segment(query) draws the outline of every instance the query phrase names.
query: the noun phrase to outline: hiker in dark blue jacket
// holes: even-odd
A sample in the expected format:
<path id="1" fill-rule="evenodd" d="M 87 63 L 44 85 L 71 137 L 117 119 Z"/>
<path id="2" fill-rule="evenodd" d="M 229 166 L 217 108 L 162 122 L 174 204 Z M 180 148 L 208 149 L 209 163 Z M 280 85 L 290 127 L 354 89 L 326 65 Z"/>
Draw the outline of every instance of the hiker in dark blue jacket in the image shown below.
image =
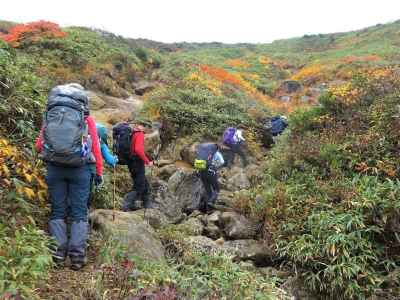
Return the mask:
<path id="1" fill-rule="evenodd" d="M 274 137 L 275 137 L 281 134 L 285 130 L 288 125 L 287 119 L 286 116 L 281 116 L 277 115 L 279 116 L 274 116 L 271 120 L 271 132 Z"/>

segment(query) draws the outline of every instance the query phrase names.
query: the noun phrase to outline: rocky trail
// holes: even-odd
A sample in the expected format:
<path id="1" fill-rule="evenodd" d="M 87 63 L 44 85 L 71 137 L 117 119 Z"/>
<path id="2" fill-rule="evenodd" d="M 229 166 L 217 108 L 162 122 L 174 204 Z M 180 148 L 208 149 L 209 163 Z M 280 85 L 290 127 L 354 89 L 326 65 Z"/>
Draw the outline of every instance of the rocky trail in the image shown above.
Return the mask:
<path id="1" fill-rule="evenodd" d="M 246 168 L 242 168 L 238 156 L 232 169 L 222 169 L 219 178 L 221 189 L 214 211 L 203 213 L 199 210 L 204 192 L 204 188 L 196 171 L 192 169 L 191 164 L 195 155 L 196 144 L 190 144 L 179 147 L 180 151 L 161 153 L 161 157 L 148 175 L 151 187 L 154 208 L 145 210 L 141 208 L 141 203 L 137 202 L 137 210 L 132 212 L 123 212 L 118 210 L 100 209 L 91 211 L 90 216 L 92 228 L 88 251 L 88 264 L 79 272 L 71 271 L 68 267 L 61 269 L 53 269 L 50 275 L 50 279 L 41 290 L 41 294 L 44 299 L 123 299 L 116 296 L 96 295 L 96 282 L 105 272 L 99 260 L 99 251 L 105 238 L 116 241 L 126 249 L 128 255 L 132 255 L 153 261 L 166 261 L 167 257 L 185 254 L 175 252 L 174 242 L 159 238 L 159 231 L 169 226 L 173 226 L 185 233 L 180 239 L 186 249 L 199 250 L 210 255 L 221 252 L 227 254 L 244 268 L 258 272 L 267 276 L 281 272 L 273 268 L 274 262 L 273 248 L 265 241 L 266 234 L 260 231 L 260 226 L 237 212 L 235 208 L 235 196 L 242 191 L 248 189 L 259 181 L 262 173 L 262 168 L 254 157 L 249 157 L 250 164 Z M 92 113 L 96 120 L 110 127 L 117 122 L 139 112 L 143 104 L 141 97 L 133 97 L 122 99 L 99 95 L 91 93 Z M 148 151 L 159 154 L 161 143 L 159 132 L 155 130 L 146 134 L 145 145 Z M 125 189 L 129 190 L 131 182 L 127 179 Z M 130 192 L 124 197 L 131 197 Z"/>

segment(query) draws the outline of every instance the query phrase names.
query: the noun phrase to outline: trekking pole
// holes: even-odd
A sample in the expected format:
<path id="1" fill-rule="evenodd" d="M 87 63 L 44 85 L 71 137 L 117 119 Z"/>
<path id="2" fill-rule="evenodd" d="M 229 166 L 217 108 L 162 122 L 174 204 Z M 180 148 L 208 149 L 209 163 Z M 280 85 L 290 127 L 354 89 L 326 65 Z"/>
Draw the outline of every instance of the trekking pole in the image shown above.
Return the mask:
<path id="1" fill-rule="evenodd" d="M 115 220 L 115 203 L 116 187 L 116 166 L 114 166 L 113 169 L 113 223 Z"/>

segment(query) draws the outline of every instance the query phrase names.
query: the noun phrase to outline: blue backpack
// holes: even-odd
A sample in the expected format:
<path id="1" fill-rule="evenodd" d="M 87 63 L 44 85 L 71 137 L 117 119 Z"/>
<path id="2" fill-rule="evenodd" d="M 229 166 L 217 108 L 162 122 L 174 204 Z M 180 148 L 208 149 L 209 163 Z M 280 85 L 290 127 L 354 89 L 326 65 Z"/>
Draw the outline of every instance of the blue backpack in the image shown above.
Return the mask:
<path id="1" fill-rule="evenodd" d="M 229 127 L 224 131 L 223 138 L 223 142 L 224 144 L 229 146 L 234 144 L 237 142 L 234 139 L 234 137 L 236 132 L 236 128 L 230 127 Z"/>
<path id="2" fill-rule="evenodd" d="M 276 136 L 281 134 L 288 125 L 280 116 L 276 116 L 271 119 L 271 132 L 273 136 Z"/>

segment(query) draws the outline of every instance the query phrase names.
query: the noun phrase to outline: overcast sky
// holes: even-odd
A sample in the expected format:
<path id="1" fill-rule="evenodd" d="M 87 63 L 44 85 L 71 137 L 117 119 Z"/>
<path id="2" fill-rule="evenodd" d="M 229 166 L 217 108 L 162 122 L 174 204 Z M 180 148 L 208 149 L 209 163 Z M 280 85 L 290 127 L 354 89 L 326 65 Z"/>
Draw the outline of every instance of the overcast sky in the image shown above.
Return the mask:
<path id="1" fill-rule="evenodd" d="M 239 42 L 269 42 L 273 40 L 311 34 L 336 32 L 354 30 L 380 23 L 384 23 L 400 19 L 400 0 L 214 0 L 101 0 L 6 0 L 0 11 L 0 19 L 23 22 L 45 19 L 64 25 L 77 25 L 95 27 L 128 37 L 137 38 L 146 38 L 166 42 L 177 42 L 184 41 L 199 42 L 216 41 L 232 43 Z"/>

